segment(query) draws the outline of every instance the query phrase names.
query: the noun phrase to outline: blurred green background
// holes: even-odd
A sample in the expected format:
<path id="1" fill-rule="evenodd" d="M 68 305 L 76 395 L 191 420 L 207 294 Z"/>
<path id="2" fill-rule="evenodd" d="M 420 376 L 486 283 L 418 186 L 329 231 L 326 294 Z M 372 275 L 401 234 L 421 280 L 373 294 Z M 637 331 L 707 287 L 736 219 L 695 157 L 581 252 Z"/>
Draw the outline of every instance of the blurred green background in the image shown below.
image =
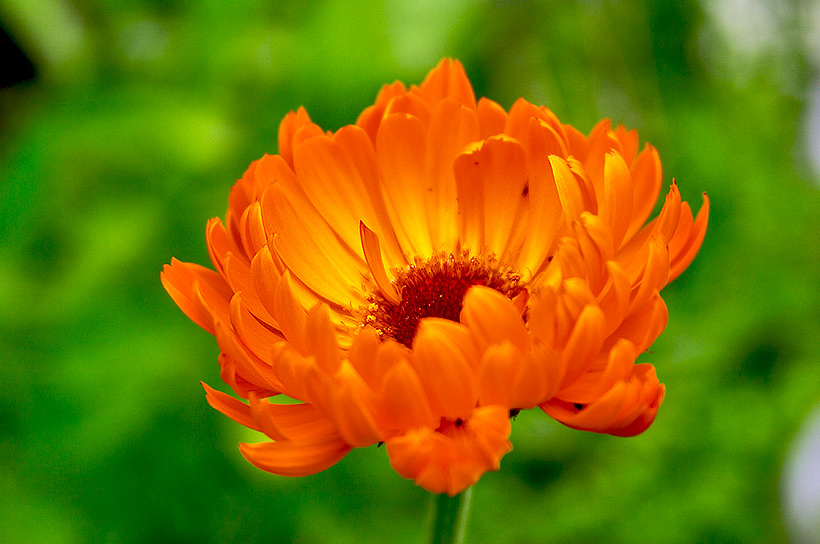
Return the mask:
<path id="1" fill-rule="evenodd" d="M 236 443 L 254 436 L 207 406 L 199 380 L 227 390 L 219 380 L 216 342 L 179 312 L 159 284 L 159 268 L 172 257 L 207 264 L 204 221 L 225 211 L 229 188 L 252 160 L 276 149 L 276 129 L 283 114 L 303 104 L 317 123 L 332 130 L 353 121 L 386 81 L 418 83 L 443 55 L 461 58 L 478 92 L 508 107 L 520 96 L 553 109 L 560 119 L 588 132 L 602 116 L 626 124 L 660 149 L 667 183 L 676 178 L 685 199 L 699 209 L 703 190 L 713 199 L 711 224 L 701 253 L 689 270 L 664 292 L 672 316 L 667 330 L 643 359 L 655 364 L 668 393 L 655 425 L 638 438 L 624 439 L 572 431 L 532 410 L 513 422 L 513 451 L 475 489 L 468 541 L 501 543 L 598 542 L 812 542 L 816 538 L 793 524 L 797 518 L 820 528 L 810 483 L 819 479 L 820 454 L 795 450 L 812 435 L 800 429 L 820 403 L 820 157 L 820 8 L 816 2 L 769 3 L 762 0 L 650 2 L 417 1 L 203 1 L 1 0 L 0 24 L 32 65 L 5 69 L 0 96 L 0 543 L 422 542 L 428 494 L 391 471 L 383 448 L 356 450 L 335 467 L 315 476 L 292 480 L 255 470 L 241 458 Z M 787 485 L 789 466 L 808 492 Z"/>

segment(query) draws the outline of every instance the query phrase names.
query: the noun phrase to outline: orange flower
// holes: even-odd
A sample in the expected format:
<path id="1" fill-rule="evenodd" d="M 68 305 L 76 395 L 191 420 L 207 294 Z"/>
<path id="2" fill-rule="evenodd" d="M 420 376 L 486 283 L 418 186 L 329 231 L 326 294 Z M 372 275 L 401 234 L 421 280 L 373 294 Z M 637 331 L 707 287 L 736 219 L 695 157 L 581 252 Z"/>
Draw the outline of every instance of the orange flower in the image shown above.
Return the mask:
<path id="1" fill-rule="evenodd" d="M 175 260 L 163 270 L 162 283 L 182 311 L 219 341 L 222 378 L 247 403 L 206 386 L 208 403 L 227 416 L 266 435 L 271 441 L 240 445 L 241 453 L 258 468 L 286 476 L 308 475 L 331 467 L 353 448 L 384 443 L 394 470 L 434 493 L 458 494 L 498 465 L 509 449 L 510 417 L 520 410 L 537 407 L 568 427 L 623 436 L 637 435 L 651 424 L 665 394 L 652 365 L 634 363 L 667 325 L 667 309 L 658 292 L 688 266 L 700 247 L 707 225 L 708 199 L 695 219 L 673 182 L 658 217 L 646 223 L 661 188 L 661 163 L 654 147 L 639 149 L 637 133 L 602 120 L 587 137 L 546 110 L 519 99 L 508 112 L 491 100 L 476 98 L 460 63 L 444 59 L 419 86 L 387 85 L 354 124 L 331 134 L 314 125 L 303 108 L 286 116 L 279 129 L 280 154 L 256 160 L 232 189 L 226 219 L 209 221 L 206 236 L 215 271 Z M 297 399 L 299 404 L 276 404 L 277 394 Z"/>

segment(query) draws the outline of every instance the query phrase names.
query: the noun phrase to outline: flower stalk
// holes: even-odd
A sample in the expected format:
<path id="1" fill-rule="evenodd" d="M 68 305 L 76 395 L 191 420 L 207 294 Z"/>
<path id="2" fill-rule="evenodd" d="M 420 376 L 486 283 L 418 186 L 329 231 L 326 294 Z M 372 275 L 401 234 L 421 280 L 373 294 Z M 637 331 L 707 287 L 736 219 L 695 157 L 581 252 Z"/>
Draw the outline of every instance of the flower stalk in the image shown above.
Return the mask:
<path id="1" fill-rule="evenodd" d="M 446 494 L 440 494 L 432 495 L 431 537 L 429 541 L 432 544 L 463 544 L 469 510 L 471 501 L 472 487 L 470 487 L 463 492 L 453 497 Z"/>

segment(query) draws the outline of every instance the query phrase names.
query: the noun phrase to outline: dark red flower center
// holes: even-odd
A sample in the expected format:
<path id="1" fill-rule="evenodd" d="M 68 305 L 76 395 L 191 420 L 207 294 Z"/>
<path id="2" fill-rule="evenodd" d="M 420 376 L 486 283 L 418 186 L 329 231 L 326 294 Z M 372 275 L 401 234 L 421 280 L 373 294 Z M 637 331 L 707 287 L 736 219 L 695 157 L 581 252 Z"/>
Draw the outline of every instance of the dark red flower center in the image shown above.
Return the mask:
<path id="1" fill-rule="evenodd" d="M 464 297 L 471 286 L 478 285 L 490 287 L 512 298 L 522 291 L 520 276 L 509 269 L 499 269 L 493 260 L 483 260 L 466 256 L 459 257 L 449 256 L 422 261 L 396 273 L 394 282 L 402 300 L 397 304 L 390 303 L 380 294 L 371 295 L 365 324 L 373 326 L 382 337 L 390 337 L 410 348 L 420 320 L 429 317 L 437 317 L 459 322 Z"/>

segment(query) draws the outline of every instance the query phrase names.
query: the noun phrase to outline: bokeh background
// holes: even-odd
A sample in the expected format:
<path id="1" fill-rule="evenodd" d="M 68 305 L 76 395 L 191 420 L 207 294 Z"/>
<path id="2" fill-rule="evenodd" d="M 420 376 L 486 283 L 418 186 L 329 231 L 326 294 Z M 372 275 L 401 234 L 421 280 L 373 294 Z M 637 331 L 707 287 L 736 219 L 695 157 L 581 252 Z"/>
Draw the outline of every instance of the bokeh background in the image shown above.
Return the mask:
<path id="1" fill-rule="evenodd" d="M 0 26 L 4 32 L 0 111 L 0 543 L 423 542 L 428 494 L 391 471 L 383 448 L 356 450 L 332 469 L 311 477 L 290 480 L 255 470 L 241 458 L 236 443 L 256 437 L 207 406 L 199 380 L 220 386 L 214 340 L 183 316 L 160 286 L 159 271 L 172 257 L 206 264 L 205 220 L 225 212 L 229 188 L 254 158 L 276 151 L 277 124 L 286 112 L 304 104 L 315 121 L 332 130 L 354 121 L 383 84 L 397 79 L 416 84 L 444 55 L 461 59 L 477 90 L 508 108 L 518 96 L 551 107 L 561 119 L 587 132 L 603 116 L 634 129 L 660 149 L 667 183 L 676 178 L 684 197 L 699 209 L 703 190 L 712 200 L 711 225 L 700 255 L 687 272 L 664 292 L 672 316 L 667 330 L 643 359 L 655 364 L 669 394 L 654 426 L 640 437 L 624 439 L 578 432 L 557 425 L 537 410 L 520 414 L 513 425 L 514 450 L 476 486 L 468 536 L 471 543 L 820 542 L 820 419 L 820 77 L 820 3 L 747 0 L 653 2 L 417 1 L 203 1 L 1 0 Z"/>

